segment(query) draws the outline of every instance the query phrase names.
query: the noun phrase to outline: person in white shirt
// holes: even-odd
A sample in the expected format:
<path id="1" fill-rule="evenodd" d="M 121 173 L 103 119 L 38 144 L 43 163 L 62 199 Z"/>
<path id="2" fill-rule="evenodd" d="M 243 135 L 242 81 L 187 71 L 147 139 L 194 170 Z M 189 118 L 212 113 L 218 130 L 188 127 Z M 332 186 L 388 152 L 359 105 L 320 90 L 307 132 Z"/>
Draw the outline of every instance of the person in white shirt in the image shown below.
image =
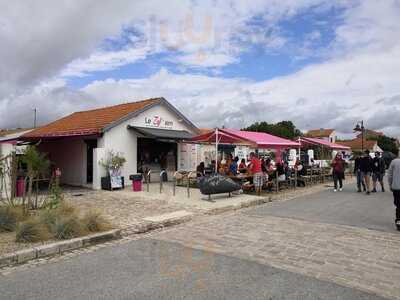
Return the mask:
<path id="1" fill-rule="evenodd" d="M 393 192 L 394 200 L 394 204 L 396 208 L 396 218 L 395 223 L 397 228 L 400 232 L 400 158 L 395 158 L 391 163 L 388 170 L 388 176 L 389 186 L 392 192 Z"/>

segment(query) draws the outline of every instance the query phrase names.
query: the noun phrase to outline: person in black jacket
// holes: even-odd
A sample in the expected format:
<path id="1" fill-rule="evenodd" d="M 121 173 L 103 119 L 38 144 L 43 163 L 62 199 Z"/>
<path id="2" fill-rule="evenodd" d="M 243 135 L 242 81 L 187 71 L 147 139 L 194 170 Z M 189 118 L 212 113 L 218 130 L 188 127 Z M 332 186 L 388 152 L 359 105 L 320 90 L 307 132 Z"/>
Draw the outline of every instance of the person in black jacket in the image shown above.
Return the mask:
<path id="1" fill-rule="evenodd" d="M 356 176 L 357 180 L 357 192 L 361 192 L 361 185 L 363 188 L 364 193 L 366 191 L 366 187 L 364 181 L 360 167 L 361 159 L 362 158 L 358 155 L 357 155 L 354 160 L 354 175 Z"/>
<path id="2" fill-rule="evenodd" d="M 372 192 L 376 192 L 377 182 L 378 180 L 380 184 L 383 193 L 385 191 L 384 186 L 383 178 L 385 173 L 385 163 L 379 152 L 375 152 L 375 156 L 373 160 L 373 172 L 372 176 L 373 184 L 373 188 Z"/>
<path id="3" fill-rule="evenodd" d="M 366 194 L 369 195 L 370 193 L 370 179 L 373 169 L 373 163 L 369 150 L 365 150 L 364 155 L 360 160 L 360 165 L 359 167 L 361 171 L 361 174 L 364 180 L 366 187 Z"/>

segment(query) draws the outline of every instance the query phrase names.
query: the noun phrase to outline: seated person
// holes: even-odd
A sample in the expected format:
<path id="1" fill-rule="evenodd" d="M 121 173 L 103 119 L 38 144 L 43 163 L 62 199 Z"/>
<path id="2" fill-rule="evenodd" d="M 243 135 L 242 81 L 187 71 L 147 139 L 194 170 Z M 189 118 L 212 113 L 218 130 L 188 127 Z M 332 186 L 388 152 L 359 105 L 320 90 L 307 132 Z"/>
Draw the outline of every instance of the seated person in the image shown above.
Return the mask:
<path id="1" fill-rule="evenodd" d="M 243 158 L 240 163 L 238 169 L 239 167 L 239 172 L 242 173 L 247 173 L 247 168 L 246 163 L 244 158 Z"/>
<path id="2" fill-rule="evenodd" d="M 231 163 L 229 167 L 229 174 L 232 175 L 236 176 L 238 172 L 238 164 L 239 158 L 237 157 L 235 157 Z"/>
<path id="3" fill-rule="evenodd" d="M 212 174 L 215 174 L 216 172 L 215 168 L 216 164 L 216 161 L 214 160 L 212 160 L 210 166 L 210 167 Z"/>
<path id="4" fill-rule="evenodd" d="M 205 176 L 205 166 L 204 162 L 200 162 L 200 164 L 198 165 L 196 169 L 197 177 L 201 177 Z"/>
<path id="5" fill-rule="evenodd" d="M 219 164 L 218 165 L 218 173 L 221 175 L 226 175 L 226 160 L 221 160 Z"/>
<path id="6" fill-rule="evenodd" d="M 306 174 L 306 170 L 303 163 L 297 159 L 295 165 L 294 164 L 294 169 L 297 170 L 297 186 L 305 186 L 305 181 L 299 177 L 307 175 Z"/>
<path id="7" fill-rule="evenodd" d="M 285 171 L 284 166 L 285 165 L 281 162 L 280 161 L 277 165 L 277 171 L 278 177 L 278 181 L 285 181 L 286 179 Z"/>

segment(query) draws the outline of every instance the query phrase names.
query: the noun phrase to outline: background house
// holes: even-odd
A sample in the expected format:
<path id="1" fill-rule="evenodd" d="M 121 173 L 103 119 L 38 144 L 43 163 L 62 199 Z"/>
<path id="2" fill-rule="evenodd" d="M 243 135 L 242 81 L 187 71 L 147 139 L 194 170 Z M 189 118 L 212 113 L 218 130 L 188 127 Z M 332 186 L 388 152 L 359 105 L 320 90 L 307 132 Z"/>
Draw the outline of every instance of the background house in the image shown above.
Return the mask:
<path id="1" fill-rule="evenodd" d="M 383 152 L 381 148 L 378 146 L 378 142 L 375 140 L 365 140 L 365 138 L 363 144 L 361 138 L 356 138 L 351 140 L 338 141 L 337 143 L 351 148 L 352 152 L 361 152 L 363 148 L 363 150 L 369 150 L 371 153 L 376 152 Z"/>
<path id="2" fill-rule="evenodd" d="M 361 139 L 364 134 L 364 139 L 374 139 L 378 138 L 385 135 L 383 134 L 385 133 L 367 129 L 365 129 L 363 134 L 361 133 L 359 133 L 356 137 Z"/>
<path id="3" fill-rule="evenodd" d="M 321 129 L 316 129 L 310 130 L 307 132 L 305 136 L 311 138 L 317 138 L 325 140 L 331 143 L 335 143 L 336 141 L 336 131 L 333 129 L 329 129 L 319 128 Z"/>
<path id="4" fill-rule="evenodd" d="M 16 153 L 21 153 L 25 147 L 26 146 L 19 146 L 16 144 L 16 140 L 23 135 L 31 131 L 33 129 L 22 128 L 18 128 L 16 129 L 4 130 L 0 130 L 0 157 L 4 157 L 10 154 L 14 151 L 18 152 Z"/>

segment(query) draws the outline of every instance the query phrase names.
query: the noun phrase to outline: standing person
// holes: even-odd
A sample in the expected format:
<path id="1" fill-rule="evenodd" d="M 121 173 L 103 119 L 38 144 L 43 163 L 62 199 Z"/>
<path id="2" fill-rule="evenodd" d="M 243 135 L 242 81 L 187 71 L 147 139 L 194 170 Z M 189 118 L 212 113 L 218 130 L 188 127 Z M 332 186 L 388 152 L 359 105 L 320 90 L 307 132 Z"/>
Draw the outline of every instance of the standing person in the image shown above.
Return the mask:
<path id="1" fill-rule="evenodd" d="M 336 192 L 338 188 L 338 181 L 339 183 L 339 191 L 342 191 L 345 167 L 346 162 L 343 159 L 341 153 L 337 153 L 335 157 L 332 162 L 332 165 L 333 171 L 332 171 L 334 183 L 334 192 Z"/>
<path id="2" fill-rule="evenodd" d="M 361 157 L 358 155 L 357 155 L 354 161 L 354 173 L 357 179 L 357 192 L 361 192 L 361 185 L 363 188 L 364 193 L 366 191 L 366 187 L 364 181 L 360 167 L 361 161 Z"/>
<path id="3" fill-rule="evenodd" d="M 360 162 L 360 168 L 362 177 L 364 180 L 366 187 L 366 194 L 369 195 L 370 193 L 370 180 L 371 174 L 373 170 L 373 165 L 369 150 L 365 150 L 364 155 L 361 159 Z"/>
<path id="4" fill-rule="evenodd" d="M 388 176 L 389 186 L 392 192 L 393 192 L 394 200 L 394 204 L 396 208 L 396 216 L 395 223 L 397 228 L 400 232 L 400 158 L 395 158 L 391 163 L 388 170 Z"/>
<path id="5" fill-rule="evenodd" d="M 375 152 L 375 156 L 373 160 L 373 173 L 372 177 L 373 181 L 373 188 L 372 192 L 377 192 L 376 188 L 377 186 L 377 180 L 380 183 L 382 192 L 385 192 L 383 179 L 385 172 L 385 163 L 379 152 Z"/>
<path id="6" fill-rule="evenodd" d="M 263 183 L 263 175 L 260 161 L 254 152 L 250 152 L 250 162 L 249 169 L 252 173 L 253 175 L 253 183 L 257 194 L 260 196 Z"/>

